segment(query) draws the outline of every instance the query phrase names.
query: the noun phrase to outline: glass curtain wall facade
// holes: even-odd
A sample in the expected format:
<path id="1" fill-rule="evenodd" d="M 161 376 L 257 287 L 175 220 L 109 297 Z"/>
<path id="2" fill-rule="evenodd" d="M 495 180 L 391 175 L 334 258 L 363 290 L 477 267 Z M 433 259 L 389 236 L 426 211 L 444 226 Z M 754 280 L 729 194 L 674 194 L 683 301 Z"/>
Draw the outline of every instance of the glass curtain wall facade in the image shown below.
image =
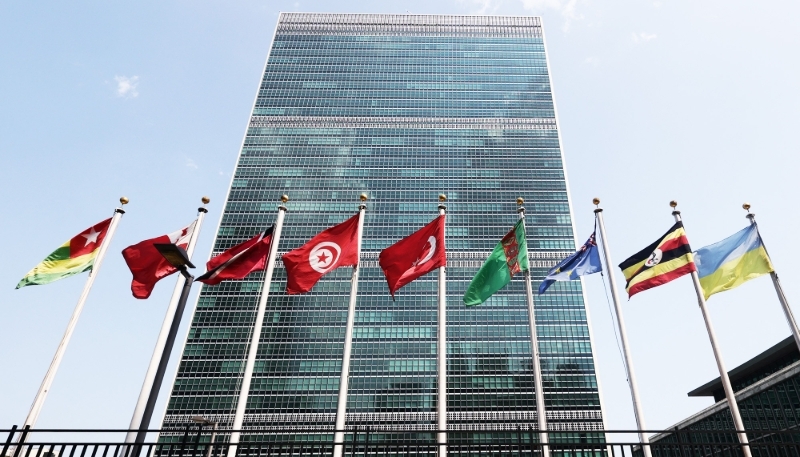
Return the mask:
<path id="1" fill-rule="evenodd" d="M 541 21 L 539 17 L 504 17 L 281 13 L 215 243 L 215 255 L 272 225 L 281 193 L 290 195 L 279 254 L 298 247 L 320 231 L 357 213 L 359 193 L 368 193 L 347 408 L 347 426 L 436 429 L 437 272 L 402 288 L 393 302 L 376 259 L 380 251 L 437 217 L 438 194 L 447 194 L 448 421 L 452 429 L 483 431 L 485 437 L 536 422 L 528 317 L 522 275 L 480 307 L 466 308 L 461 300 L 467 285 L 499 240 L 517 221 L 515 198 L 524 197 L 527 208 L 528 241 L 535 288 L 546 270 L 576 248 Z M 279 261 L 272 284 L 244 425 L 261 430 L 299 426 L 333 429 L 352 269 L 344 267 L 324 277 L 308 295 L 284 295 L 286 274 Z M 222 428 L 231 425 L 263 277 L 263 272 L 239 281 L 203 286 L 168 405 L 164 426 L 186 424 L 194 414 L 219 420 Z M 581 282 L 558 282 L 536 301 L 547 415 L 551 429 L 566 432 L 600 430 L 602 417 Z"/>

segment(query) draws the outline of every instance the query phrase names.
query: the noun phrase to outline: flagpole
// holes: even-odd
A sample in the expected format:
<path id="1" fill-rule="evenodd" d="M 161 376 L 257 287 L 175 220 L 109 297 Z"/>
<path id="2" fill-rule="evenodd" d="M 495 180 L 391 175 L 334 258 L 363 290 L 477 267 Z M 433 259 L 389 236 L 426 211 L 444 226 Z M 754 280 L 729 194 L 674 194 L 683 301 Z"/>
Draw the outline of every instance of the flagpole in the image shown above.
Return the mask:
<path id="1" fill-rule="evenodd" d="M 161 362 L 178 305 L 186 279 L 183 275 L 179 274 L 150 361 L 126 436 L 125 443 L 143 443 L 147 433 L 142 431 L 148 429 L 164 375 L 163 370 L 158 370 Z M 198 210 L 197 220 L 186 250 L 188 257 L 191 258 L 197 241 L 204 218 L 208 211 L 205 206 L 201 206 Z M 202 197 L 201 202 L 205 205 L 211 201 L 208 197 Z"/>
<path id="2" fill-rule="evenodd" d="M 438 339 L 438 396 L 437 400 L 438 428 L 440 432 L 438 435 L 439 451 L 439 457 L 446 457 L 447 452 L 447 359 L 446 308 L 447 304 L 446 285 L 446 265 L 442 265 L 439 269 L 438 280 L 438 329 L 437 333 Z M 440 194 L 438 208 L 440 216 L 446 216 L 446 207 L 445 202 L 447 198 L 444 194 Z"/>
<path id="3" fill-rule="evenodd" d="M 120 197 L 121 206 L 116 208 L 107 232 L 100 246 L 96 257 L 81 294 L 54 356 L 42 382 L 23 425 L 23 427 L 33 428 L 34 427 L 66 350 L 94 281 L 98 273 L 108 247 L 114 235 L 120 219 L 125 212 L 121 207 L 129 202 L 128 198 Z"/>
<path id="4" fill-rule="evenodd" d="M 549 440 L 547 429 L 547 422 L 544 398 L 544 392 L 537 332 L 535 319 L 534 304 L 531 281 L 530 268 L 524 271 L 527 302 L 529 317 L 530 336 L 531 340 L 536 402 L 537 410 L 537 418 L 539 433 L 539 440 L 542 447 L 542 457 L 550 457 Z M 519 215 L 519 219 L 523 220 L 523 228 L 525 228 L 525 214 L 524 201 L 521 197 L 516 200 L 518 206 L 517 211 Z"/>
<path id="5" fill-rule="evenodd" d="M 720 375 L 720 377 L 733 420 L 735 429 L 741 446 L 744 457 L 752 457 L 748 439 L 741 416 L 740 412 L 730 380 L 719 351 L 714 330 L 711 323 L 704 296 L 697 271 L 692 271 L 691 275 L 698 301 L 705 323 Z M 676 210 L 677 202 L 673 200 L 669 203 L 673 210 L 672 214 L 677 222 L 682 222 L 680 211 Z"/>
<path id="6" fill-rule="evenodd" d="M 800 330 L 790 308 L 777 274 L 774 270 L 770 274 L 770 275 L 780 303 L 781 305 L 797 346 L 800 350 Z M 749 211 L 751 207 L 749 203 L 744 203 L 742 206 L 748 213 L 746 217 L 752 225 L 756 226 L 757 231 L 757 224 L 755 220 L 755 215 Z M 761 239 L 762 246 L 766 249 L 763 239 Z"/>
<path id="7" fill-rule="evenodd" d="M 641 406 L 638 389 L 633 370 L 633 364 L 631 355 L 629 349 L 629 345 L 616 285 L 611 269 L 613 264 L 608 246 L 603 217 L 603 209 L 599 207 L 600 200 L 596 197 L 592 202 L 598 206 L 594 211 L 600 229 L 603 249 L 608 275 L 608 279 L 614 304 L 620 338 L 625 361 L 625 368 L 628 379 L 640 441 L 645 457 L 651 457 L 651 449 L 649 443 L 649 438 L 645 433 L 646 428 Z"/>
<path id="8" fill-rule="evenodd" d="M 276 257 L 284 220 L 287 210 L 285 205 L 290 198 L 285 194 L 281 196 L 281 203 L 278 207 L 278 213 L 267 259 L 265 275 L 252 333 L 244 372 L 237 403 L 228 450 L 227 457 L 236 457 L 237 445 L 240 441 L 241 431 L 257 354 L 262 331 L 265 309 L 269 295 Z"/>
<path id="9" fill-rule="evenodd" d="M 357 234 L 357 263 L 353 268 L 349 304 L 346 324 L 346 328 L 339 390 L 334 435 L 334 444 L 333 457 L 342 457 L 344 444 L 344 433 L 348 387 L 350 359 L 351 358 L 352 340 L 357 292 L 359 269 L 364 219 L 366 205 L 367 195 L 362 193 L 359 197 L 361 201 L 359 205 L 359 216 Z"/>

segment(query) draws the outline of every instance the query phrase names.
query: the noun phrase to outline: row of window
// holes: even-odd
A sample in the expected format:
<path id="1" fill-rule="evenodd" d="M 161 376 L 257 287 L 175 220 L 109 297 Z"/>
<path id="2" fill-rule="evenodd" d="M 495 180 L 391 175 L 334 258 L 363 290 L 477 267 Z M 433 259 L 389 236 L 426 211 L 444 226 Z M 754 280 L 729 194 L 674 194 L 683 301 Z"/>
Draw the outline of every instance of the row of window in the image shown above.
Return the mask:
<path id="1" fill-rule="evenodd" d="M 268 69 L 294 67 L 304 70 L 321 66 L 347 70 L 364 68 L 387 68 L 398 69 L 425 68 L 430 69 L 436 64 L 446 66 L 455 71 L 460 67 L 468 67 L 473 68 L 490 67 L 495 70 L 491 73 L 500 73 L 512 68 L 523 68 L 527 70 L 524 74 L 531 74 L 531 69 L 540 68 L 547 69 L 547 63 L 543 55 L 530 54 L 516 58 L 498 53 L 494 59 L 480 60 L 471 58 L 464 55 L 442 55 L 436 56 L 435 52 L 427 55 L 408 55 L 386 56 L 375 53 L 361 56 L 345 53 L 339 56 L 332 55 L 300 56 L 281 56 L 274 54 L 269 57 Z"/>
<path id="2" fill-rule="evenodd" d="M 337 47 L 356 48 L 363 46 L 389 46 L 424 48 L 428 46 L 447 46 L 441 49 L 471 49 L 474 45 L 475 49 L 485 49 L 491 46 L 502 46 L 515 49 L 522 47 L 527 47 L 544 50 L 543 38 L 533 37 L 518 38 L 504 37 L 490 37 L 442 36 L 427 35 L 423 36 L 395 35 L 384 36 L 376 34 L 372 35 L 320 34 L 307 35 L 295 34 L 287 31 L 276 34 L 274 47 L 281 47 L 291 49 L 305 49 L 323 47 L 328 47 L 333 49 Z"/>
<path id="3" fill-rule="evenodd" d="M 436 66 L 436 62 L 398 63 L 391 61 L 379 61 L 372 60 L 355 63 L 333 62 L 315 64 L 294 64 L 268 63 L 265 76 L 269 76 L 276 80 L 280 80 L 283 75 L 287 76 L 291 74 L 298 76 L 311 73 L 325 73 L 328 80 L 345 79 L 352 73 L 368 74 L 373 73 L 392 73 L 395 80 L 401 80 L 405 77 L 417 79 L 417 76 L 425 74 L 432 75 L 440 74 L 453 75 L 463 74 L 472 76 L 479 75 L 487 78 L 495 76 L 518 75 L 548 75 L 548 69 L 546 65 L 533 62 L 525 66 L 517 66 L 508 64 L 495 66 L 490 62 L 464 62 L 460 65 L 458 60 L 447 66 Z"/>
<path id="4" fill-rule="evenodd" d="M 366 100 L 389 99 L 401 99 L 424 100 L 432 99 L 461 100 L 539 100 L 552 102 L 552 93 L 543 91 L 531 91 L 527 87 L 523 90 L 512 91 L 500 90 L 444 90 L 411 88 L 393 89 L 382 88 L 378 89 L 371 89 L 355 88 L 349 89 L 280 87 L 271 89 L 260 89 L 257 99 L 286 98 L 303 98 L 310 97 L 317 98 L 321 97 L 335 99 L 362 99 Z"/>
<path id="5" fill-rule="evenodd" d="M 279 146 L 285 148 L 315 146 L 319 145 L 357 147 L 370 146 L 369 155 L 382 156 L 389 159 L 394 156 L 393 151 L 388 147 L 413 147 L 438 148 L 451 147 L 472 149 L 469 159 L 507 159 L 514 156 L 510 154 L 519 154 L 521 159 L 524 155 L 513 148 L 558 148 L 558 138 L 528 138 L 512 139 L 499 137 L 491 138 L 480 138 L 408 137 L 403 136 L 389 137 L 354 138 L 350 137 L 298 136 L 291 137 L 281 136 L 247 136 L 244 146 L 249 148 L 256 147 Z M 485 156 L 482 151 L 475 151 L 475 148 L 488 149 Z M 543 164 L 536 164 L 538 169 Z M 494 164 L 495 167 L 504 164 Z M 387 164 L 381 164 L 382 168 Z"/>
<path id="6" fill-rule="evenodd" d="M 295 90 L 309 89 L 320 89 L 345 90 L 351 93 L 355 91 L 373 91 L 376 95 L 385 91 L 405 91 L 409 90 L 430 91 L 444 91 L 448 93 L 452 91 L 505 92 L 523 92 L 529 94 L 551 94 L 551 87 L 547 78 L 539 76 L 537 82 L 528 81 L 524 82 L 497 82 L 493 81 L 473 82 L 394 82 L 377 80 L 341 81 L 320 80 L 310 81 L 297 80 L 293 81 L 264 81 L 260 86 L 257 96 L 265 95 L 270 91 L 285 91 L 292 94 Z"/>
<path id="7" fill-rule="evenodd" d="M 447 388 L 449 394 L 455 395 L 472 391 L 504 389 L 534 390 L 534 381 L 529 371 L 524 374 L 510 376 L 506 375 L 461 375 L 448 366 Z M 349 392 L 356 394 L 372 391 L 387 392 L 435 392 L 437 388 L 435 375 L 423 376 L 405 376 L 392 374 L 387 376 L 369 376 L 354 378 L 349 385 Z M 254 377 L 251 384 L 251 391 L 278 395 L 301 391 L 310 392 L 332 390 L 339 390 L 339 375 L 324 377 L 299 377 L 295 376 L 273 377 Z M 180 378 L 176 380 L 174 393 L 190 393 L 205 392 L 218 395 L 238 392 L 241 386 L 238 377 L 215 377 L 211 378 Z M 566 386 L 577 387 L 595 387 L 594 377 L 583 374 L 569 375 L 560 372 L 554 373 L 544 370 L 543 382 L 548 391 L 557 390 Z"/>
<path id="8" fill-rule="evenodd" d="M 372 84 L 384 83 L 395 84 L 419 84 L 422 88 L 426 84 L 434 85 L 475 83 L 482 84 L 541 84 L 536 88 L 541 88 L 550 83 L 548 74 L 515 74 L 459 73 L 454 74 L 432 73 L 415 73 L 379 72 L 366 73 L 362 72 L 338 73 L 335 79 L 331 79 L 331 74 L 327 72 L 290 72 L 266 72 L 261 87 L 268 87 L 264 84 L 272 84 L 276 87 L 282 87 L 282 83 L 317 82 L 328 84 L 339 84 L 360 85 L 368 82 Z"/>
<path id="9" fill-rule="evenodd" d="M 400 309 L 375 311 L 361 309 L 357 310 L 354 318 L 356 325 L 367 323 L 427 323 L 434 326 L 437 321 L 437 312 L 430 307 L 411 309 L 404 306 Z M 264 316 L 266 323 L 319 324 L 329 324 L 333 322 L 343 322 L 344 311 L 332 309 L 328 312 L 317 310 L 294 309 L 279 311 L 268 309 Z M 494 323 L 518 324 L 527 319 L 527 310 L 522 307 L 515 309 L 492 310 L 487 312 L 480 312 L 479 308 L 459 312 L 457 308 L 448 313 L 448 323 L 457 323 L 468 319 Z M 207 322 L 214 325 L 247 322 L 253 322 L 256 310 L 246 312 L 223 310 L 216 310 L 210 307 L 217 297 L 203 296 L 199 302 L 194 324 L 201 326 Z M 585 310 L 547 310 L 536 307 L 535 311 L 538 322 L 554 321 L 565 326 L 571 319 L 580 322 L 585 321 Z M 221 299 L 218 304 L 224 305 L 225 301 Z M 254 303 L 248 303 L 255 308 Z M 431 303 L 428 301 L 420 303 Z"/>
<path id="10" fill-rule="evenodd" d="M 476 60 L 493 61 L 497 58 L 504 59 L 527 59 L 534 58 L 540 60 L 545 60 L 544 51 L 530 48 L 526 49 L 517 47 L 512 48 L 504 47 L 489 49 L 482 47 L 470 49 L 454 49 L 450 46 L 438 48 L 421 48 L 417 47 L 410 49 L 401 47 L 387 48 L 382 46 L 324 47 L 326 46 L 289 49 L 279 46 L 270 52 L 270 59 L 290 59 L 299 60 L 311 58 L 330 58 L 338 60 L 344 60 L 348 58 L 361 61 L 379 57 L 388 58 L 407 58 L 411 57 L 430 58 L 445 58 L 449 59 L 462 58 Z"/>
<path id="11" fill-rule="evenodd" d="M 521 196 L 527 200 L 555 200 L 539 197 L 545 192 L 560 192 L 566 189 L 564 181 L 531 181 L 522 193 L 513 190 L 493 191 L 488 194 L 482 191 L 445 189 L 447 191 L 448 205 L 463 202 L 476 201 L 476 196 L 481 196 L 483 201 L 496 201 L 501 208 L 503 202 L 514 202 L 517 197 Z M 389 202 L 397 201 L 438 203 L 437 197 L 444 189 L 435 190 L 380 190 L 370 194 L 374 200 Z M 344 199 L 357 200 L 358 190 L 346 190 L 338 189 L 327 192 L 304 189 L 293 189 L 289 206 L 293 205 L 293 200 L 304 201 L 340 201 Z M 277 209 L 278 199 L 275 194 L 281 190 L 259 191 L 231 189 L 228 197 L 228 201 L 257 201 L 263 203 L 273 202 Z M 561 224 L 555 221 L 554 216 L 546 215 L 528 215 L 526 218 L 531 226 L 553 226 Z M 448 215 L 448 221 L 459 220 L 463 224 L 467 222 L 460 214 Z M 407 216 L 430 218 L 425 213 Z M 318 220 L 318 216 L 314 216 L 314 220 Z"/>
<path id="12" fill-rule="evenodd" d="M 445 121 L 441 121 L 439 128 L 420 128 L 412 125 L 405 127 L 398 122 L 396 127 L 377 127 L 369 126 L 369 121 L 359 120 L 366 126 L 362 127 L 315 127 L 298 125 L 297 127 L 265 126 L 252 126 L 248 128 L 247 135 L 274 135 L 282 137 L 298 137 L 319 136 L 323 138 L 333 136 L 346 136 L 360 139 L 365 138 L 393 137 L 412 138 L 458 138 L 515 139 L 554 138 L 558 137 L 554 124 L 542 124 L 543 128 L 533 129 L 506 128 L 500 129 L 495 129 L 483 127 L 450 129 L 441 127 Z M 423 149 L 393 151 L 391 155 L 413 155 L 421 159 L 434 160 L 450 160 L 451 156 L 443 156 L 433 155 Z M 343 155 L 339 149 L 331 149 L 333 156 L 350 156 L 350 152 L 357 156 L 362 154 L 363 150 L 355 149 Z M 523 148 L 522 152 L 558 152 L 558 145 L 549 151 L 527 151 L 530 147 Z M 437 127 L 435 123 L 431 122 L 432 126 Z M 518 146 L 525 147 L 525 143 Z M 486 157 L 482 154 L 478 158 Z M 414 120 L 407 121 L 413 124 Z M 502 157 L 507 155 L 498 155 Z"/>
<path id="13" fill-rule="evenodd" d="M 377 111 L 394 110 L 410 111 L 429 110 L 452 110 L 475 111 L 506 110 L 510 112 L 528 110 L 528 111 L 539 110 L 543 112 L 553 109 L 553 101 L 508 99 L 494 100 L 486 100 L 475 97 L 462 100 L 455 100 L 423 98 L 419 99 L 413 98 L 402 99 L 390 98 L 369 99 L 351 98 L 332 98 L 323 92 L 314 97 L 299 98 L 295 97 L 260 97 L 255 104 L 257 110 L 262 113 L 265 108 L 274 107 L 286 111 L 331 108 L 342 110 L 353 110 L 365 113 L 373 110 Z"/>
<path id="14" fill-rule="evenodd" d="M 551 109 L 534 109 L 503 107 L 498 107 L 494 109 L 488 109 L 480 107 L 470 108 L 435 108 L 367 107 L 362 108 L 352 107 L 292 107 L 262 108 L 256 107 L 253 111 L 253 115 L 310 116 L 341 116 L 364 117 L 451 117 L 484 118 L 490 117 L 503 118 L 555 118 L 555 112 Z"/>
<path id="15" fill-rule="evenodd" d="M 432 293 L 436 287 L 432 278 L 418 280 L 404 287 L 401 293 L 397 295 L 395 305 L 382 287 L 385 283 L 385 277 L 376 275 L 374 270 L 371 275 L 360 278 L 359 296 L 366 297 L 359 304 L 359 310 L 386 309 L 387 304 L 392 309 L 408 309 L 417 305 L 428 307 L 437 304 L 437 297 Z M 285 270 L 276 268 L 272 282 L 271 291 L 278 294 L 269 296 L 270 308 L 282 312 L 280 303 L 287 303 L 291 307 L 301 305 L 306 309 L 315 309 L 337 307 L 346 302 L 349 292 L 350 281 L 335 280 L 335 278 L 323 278 L 310 293 L 299 296 L 285 296 L 280 294 L 285 286 Z M 565 309 L 569 308 L 583 309 L 579 283 L 577 287 L 562 286 L 559 282 L 552 285 L 545 295 L 537 296 L 535 304 L 537 312 L 551 308 Z M 483 306 L 464 311 L 476 319 L 486 319 L 482 312 L 501 313 L 505 307 L 516 306 L 520 309 L 526 309 L 525 297 L 522 288 L 523 284 L 512 282 L 512 286 L 498 292 L 489 299 L 488 306 Z M 257 281 L 262 274 L 254 273 L 247 278 L 251 281 L 226 281 L 217 286 L 204 286 L 202 295 L 228 295 L 232 293 L 238 296 L 240 292 L 250 292 L 258 296 L 263 281 Z M 460 299 L 477 268 L 459 274 L 449 273 L 448 284 L 455 286 L 448 288 L 447 300 L 449 312 L 458 312 L 465 309 Z M 256 300 L 252 295 L 235 302 L 220 302 L 221 306 L 230 305 L 252 307 Z M 349 273 L 349 269 L 341 269 L 340 274 Z"/>
<path id="16" fill-rule="evenodd" d="M 357 310 L 354 318 L 357 326 L 371 323 L 427 325 L 435 326 L 437 320 L 435 312 L 429 309 L 425 311 L 371 311 Z M 295 326 L 308 325 L 332 325 L 344 322 L 344 311 L 335 309 L 325 312 L 319 310 L 302 312 L 294 311 L 271 311 L 272 307 L 264 316 L 267 324 L 285 324 L 290 323 Z M 498 324 L 519 325 L 527 320 L 527 312 L 524 308 L 516 310 L 505 310 L 488 314 L 448 312 L 448 325 L 456 325 L 466 323 Z M 192 324 L 198 328 L 229 326 L 240 324 L 248 327 L 255 319 L 255 310 L 246 312 L 212 311 L 206 306 L 199 306 Z M 570 327 L 569 322 L 581 323 L 586 321 L 585 310 L 544 310 L 536 308 L 537 328 L 543 328 L 547 324 L 558 323 L 547 327 L 556 327 L 561 326 Z M 561 336 L 559 335 L 546 335 L 541 336 Z"/>
<path id="17" fill-rule="evenodd" d="M 394 302 L 379 286 L 386 281 L 373 276 L 361 282 L 373 288 L 372 293 L 358 294 L 364 297 L 359 303 L 359 311 L 395 309 L 436 309 L 437 300 L 432 292 L 425 294 L 425 290 L 433 291 L 435 287 L 430 280 L 420 280 L 404 287 Z M 321 310 L 340 310 L 343 303 L 347 303 L 349 291 L 341 293 L 318 293 L 316 288 L 304 296 L 286 296 L 281 293 L 286 283 L 279 283 L 273 286 L 268 302 L 271 310 L 278 311 L 286 311 L 301 305 L 306 309 Z M 240 308 L 253 309 L 258 297 L 262 282 L 254 281 L 226 281 L 224 285 L 203 287 L 202 295 L 219 297 L 242 296 L 243 300 L 221 301 L 215 305 L 218 309 L 229 309 Z M 582 309 L 579 292 L 560 293 L 552 289 L 556 284 L 549 289 L 546 295 L 537 297 L 535 306 L 538 312 L 549 309 Z M 483 306 L 469 309 L 490 310 L 489 312 L 501 314 L 506 307 L 515 307 L 519 310 L 526 309 L 523 290 L 515 288 L 507 291 L 503 290 L 494 295 L 490 306 Z M 468 279 L 465 275 L 460 290 L 449 288 L 448 303 L 448 313 L 457 313 L 465 308 L 461 300 Z M 475 319 L 487 319 L 482 313 L 477 311 L 466 311 Z M 328 278 L 324 278 L 319 284 L 335 282 Z M 240 292 L 252 292 L 252 294 L 244 294 Z"/>
<path id="18" fill-rule="evenodd" d="M 243 148 L 243 155 L 237 168 L 242 171 L 252 167 L 283 165 L 290 162 L 297 166 L 369 166 L 379 168 L 388 166 L 424 169 L 434 167 L 453 168 L 551 168 L 561 163 L 561 155 L 558 148 L 532 148 L 525 142 L 514 147 L 484 148 L 478 155 L 474 149 L 455 147 L 422 147 L 416 144 L 413 149 L 387 146 L 373 147 L 365 147 L 351 144 L 340 147 L 313 145 L 300 148 L 283 145 L 275 147 L 269 146 L 248 145 Z M 443 152 L 454 153 L 443 156 Z"/>
<path id="19" fill-rule="evenodd" d="M 238 179 L 233 182 L 233 188 L 254 190 L 261 189 L 280 189 L 290 193 L 292 188 L 304 187 L 308 189 L 342 189 L 342 184 L 347 184 L 346 188 L 369 190 L 370 189 L 389 189 L 387 190 L 422 188 L 421 190 L 431 189 L 440 191 L 454 188 L 458 190 L 482 189 L 488 192 L 495 190 L 515 190 L 519 193 L 523 192 L 528 181 L 539 179 L 564 180 L 563 173 L 559 171 L 534 171 L 527 177 L 504 180 L 500 179 L 481 179 L 459 178 L 453 179 L 446 177 L 437 178 L 435 182 L 412 177 L 394 177 L 390 179 L 386 179 L 364 176 L 360 178 L 358 170 L 348 172 L 354 176 L 348 178 L 331 176 L 327 178 L 321 176 L 304 178 L 286 177 Z"/>
<path id="20" fill-rule="evenodd" d="M 253 395 L 248 398 L 248 414 L 255 414 L 263 412 L 274 413 L 288 412 L 295 413 L 331 413 L 336 411 L 337 395 L 285 396 L 276 397 L 270 396 Z M 430 395 L 413 396 L 409 395 L 353 395 L 348 397 L 348 413 L 366 412 L 435 411 L 437 397 Z M 523 394 L 493 394 L 486 395 L 473 395 L 448 398 L 448 411 L 453 413 L 463 411 L 527 411 L 535 401 L 533 393 Z M 183 410 L 196 411 L 232 410 L 235 406 L 234 396 L 173 396 L 170 400 L 168 408 L 176 415 Z M 568 398 L 552 397 L 545 394 L 545 403 L 551 410 L 564 409 L 599 409 L 599 401 L 597 395 L 587 394 L 580 400 L 578 394 L 573 394 Z"/>

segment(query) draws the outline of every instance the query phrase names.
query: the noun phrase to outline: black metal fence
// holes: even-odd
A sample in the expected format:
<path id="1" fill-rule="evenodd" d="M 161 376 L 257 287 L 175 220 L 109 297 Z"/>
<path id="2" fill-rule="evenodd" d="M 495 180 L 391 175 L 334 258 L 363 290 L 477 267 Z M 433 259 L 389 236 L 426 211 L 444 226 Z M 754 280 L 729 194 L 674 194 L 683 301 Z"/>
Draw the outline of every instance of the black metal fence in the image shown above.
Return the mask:
<path id="1" fill-rule="evenodd" d="M 218 431 L 194 427 L 178 430 L 150 430 L 159 440 L 138 445 L 124 443 L 126 430 L 95 430 L 47 429 L 21 430 L 16 427 L 1 431 L 6 437 L 0 457 L 226 457 L 233 446 L 226 442 L 229 431 Z M 545 446 L 553 457 L 644 457 L 635 431 L 562 431 L 550 433 L 550 444 L 540 444 L 538 431 L 524 426 L 512 431 L 447 431 L 446 452 L 448 456 L 480 457 L 491 456 L 525 457 L 542 456 Z M 437 441 L 437 432 L 428 430 L 362 430 L 347 430 L 342 449 L 343 457 L 394 456 L 438 456 L 441 445 Z M 242 441 L 235 448 L 236 457 L 299 456 L 332 456 L 334 449 L 332 430 L 280 430 L 260 431 L 248 430 L 242 432 Z M 658 439 L 649 444 L 653 457 L 739 457 L 744 455 L 734 432 L 727 430 L 649 431 L 647 435 L 658 434 Z M 747 431 L 751 441 L 749 446 L 753 457 L 800 457 L 800 430 L 778 431 Z"/>

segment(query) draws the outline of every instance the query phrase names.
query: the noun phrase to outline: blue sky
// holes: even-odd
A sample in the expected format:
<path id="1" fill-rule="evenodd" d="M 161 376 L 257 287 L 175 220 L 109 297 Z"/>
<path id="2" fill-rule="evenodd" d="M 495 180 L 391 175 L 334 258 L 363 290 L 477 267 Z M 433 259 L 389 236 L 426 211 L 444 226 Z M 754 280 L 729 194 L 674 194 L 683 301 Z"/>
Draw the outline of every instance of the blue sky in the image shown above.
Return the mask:
<path id="1" fill-rule="evenodd" d="M 80 231 L 110 215 L 122 194 L 131 199 L 42 413 L 38 427 L 127 427 L 174 281 L 165 279 L 146 302 L 133 299 L 129 292 L 130 275 L 119 252 L 127 245 L 181 228 L 194 218 L 202 195 L 211 197 L 210 211 L 195 253 L 196 264 L 207 258 L 279 11 L 303 11 L 528 15 L 543 16 L 579 242 L 583 242 L 593 226 L 592 197 L 602 198 L 612 255 L 617 263 L 657 239 L 672 223 L 668 201 L 676 198 L 694 248 L 718 241 L 746 225 L 741 203 L 750 201 L 790 302 L 800 307 L 800 265 L 793 261 L 798 219 L 796 210 L 800 115 L 798 1 L 751 2 L 712 0 L 468 0 L 340 2 L 274 0 L 226 2 L 0 2 L 0 209 L 5 262 L 0 263 L 2 326 L 0 333 L 0 428 L 23 422 L 86 278 L 76 277 L 45 286 L 13 290 L 18 280 L 55 248 Z M 689 278 L 638 295 L 623 304 L 648 429 L 662 429 L 711 404 L 711 399 L 686 397 L 686 393 L 718 375 Z M 790 335 L 769 278 L 762 278 L 708 300 L 711 314 L 729 370 Z M 634 428 L 632 409 L 600 275 L 585 280 L 601 388 L 609 429 Z M 156 415 L 161 416 L 166 395 L 162 396 Z M 166 385 L 174 374 L 175 352 Z"/>

